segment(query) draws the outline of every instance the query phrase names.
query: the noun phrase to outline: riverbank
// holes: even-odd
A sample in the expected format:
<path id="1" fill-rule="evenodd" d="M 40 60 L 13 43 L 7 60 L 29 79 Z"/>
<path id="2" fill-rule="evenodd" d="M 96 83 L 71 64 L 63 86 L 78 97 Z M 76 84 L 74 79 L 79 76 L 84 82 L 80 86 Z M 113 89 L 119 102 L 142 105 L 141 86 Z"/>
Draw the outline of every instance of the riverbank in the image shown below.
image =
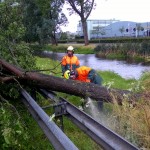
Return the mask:
<path id="1" fill-rule="evenodd" d="M 80 61 L 80 65 L 83 66 L 88 66 L 98 71 L 111 71 L 115 73 L 116 73 L 122 77 L 126 79 L 132 78 L 135 79 L 139 79 L 143 72 L 150 71 L 150 67 L 148 66 L 144 66 L 140 64 L 133 64 L 127 63 L 124 61 L 112 60 L 102 59 L 95 56 L 95 54 L 75 54 L 78 58 Z M 49 51 L 43 51 L 37 56 L 49 58 L 55 60 L 57 60 L 61 62 L 62 57 L 66 54 L 64 53 L 57 53 Z"/>
<path id="2" fill-rule="evenodd" d="M 86 46 L 83 44 L 68 43 L 66 44 L 60 44 L 57 46 L 51 45 L 47 45 L 42 49 L 44 50 L 56 52 L 62 52 L 60 53 L 66 52 L 67 47 L 70 45 L 72 45 L 75 49 L 75 53 L 78 54 L 96 54 L 97 57 L 100 58 L 114 60 L 120 60 L 125 61 L 128 63 L 132 64 L 133 63 L 137 63 L 135 64 L 141 63 L 144 65 L 150 65 L 150 57 L 149 53 L 148 53 L 142 49 L 142 51 L 136 44 L 136 46 L 131 43 L 115 44 L 90 44 L 87 46 Z"/>
<path id="3" fill-rule="evenodd" d="M 95 54 L 94 49 L 95 48 L 97 44 L 91 44 L 87 46 L 83 45 L 85 44 L 79 44 L 69 43 L 67 44 L 59 44 L 58 46 L 52 45 L 47 45 L 42 49 L 44 50 L 56 52 L 62 52 L 60 53 L 66 52 L 68 46 L 72 45 L 74 48 L 75 53 L 78 54 Z"/>

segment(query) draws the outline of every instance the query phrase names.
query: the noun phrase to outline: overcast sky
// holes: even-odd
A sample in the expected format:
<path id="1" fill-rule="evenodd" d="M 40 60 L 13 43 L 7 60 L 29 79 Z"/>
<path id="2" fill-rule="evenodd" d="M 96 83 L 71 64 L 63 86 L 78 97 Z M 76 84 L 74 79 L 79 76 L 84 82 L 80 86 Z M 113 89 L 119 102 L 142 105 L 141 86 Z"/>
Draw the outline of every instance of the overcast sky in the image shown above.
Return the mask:
<path id="1" fill-rule="evenodd" d="M 95 10 L 92 10 L 92 12 L 89 18 L 87 19 L 114 19 L 122 21 L 126 21 L 145 22 L 150 22 L 150 9 L 149 4 L 150 0 L 95 0 L 95 2 L 97 5 Z M 64 11 L 64 12 L 68 19 L 69 23 L 67 26 L 68 27 L 62 27 L 62 29 L 65 33 L 65 31 L 76 32 L 78 22 L 80 19 L 81 18 L 76 15 L 69 16 L 68 13 L 68 11 Z"/>

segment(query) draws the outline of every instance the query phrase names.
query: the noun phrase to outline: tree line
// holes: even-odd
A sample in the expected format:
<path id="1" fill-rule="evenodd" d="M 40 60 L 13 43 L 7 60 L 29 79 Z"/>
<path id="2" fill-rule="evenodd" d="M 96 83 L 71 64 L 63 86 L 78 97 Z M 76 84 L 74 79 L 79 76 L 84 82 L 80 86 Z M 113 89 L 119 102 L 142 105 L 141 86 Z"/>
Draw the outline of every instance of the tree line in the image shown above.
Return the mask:
<path id="1" fill-rule="evenodd" d="M 6 0 L 0 4 L 1 10 L 1 30 L 3 30 L 7 29 L 7 24 L 12 24 L 11 28 L 9 28 L 9 30 L 13 30 L 15 28 L 20 28 L 22 32 L 19 34 L 24 34 L 22 40 L 29 43 L 33 42 L 37 42 L 41 44 L 46 44 L 51 42 L 52 44 L 56 44 L 57 46 L 57 36 L 62 32 L 61 27 L 62 26 L 66 26 L 68 22 L 68 20 L 66 16 L 63 11 L 63 8 L 66 3 L 68 7 L 67 9 L 69 14 L 71 15 L 75 13 L 81 18 L 82 26 L 84 35 L 84 39 L 85 45 L 89 44 L 88 40 L 87 27 L 86 21 L 90 14 L 92 10 L 96 5 L 93 0 L 87 0 L 89 1 L 81 0 L 48 0 L 50 1 L 44 0 L 43 1 L 37 0 L 18 0 L 15 4 L 13 0 Z M 12 37 L 15 42 L 16 37 L 15 33 L 13 37 Z M 16 34 L 18 33 L 17 31 Z"/>

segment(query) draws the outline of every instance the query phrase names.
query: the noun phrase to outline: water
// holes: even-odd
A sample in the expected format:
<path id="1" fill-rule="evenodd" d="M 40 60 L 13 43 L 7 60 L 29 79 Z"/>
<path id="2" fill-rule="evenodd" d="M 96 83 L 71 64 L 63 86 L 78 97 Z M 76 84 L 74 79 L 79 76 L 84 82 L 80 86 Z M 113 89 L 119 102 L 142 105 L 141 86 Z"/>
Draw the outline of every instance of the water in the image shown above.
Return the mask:
<path id="1" fill-rule="evenodd" d="M 80 60 L 80 64 L 81 66 L 83 65 L 88 66 L 96 70 L 107 71 L 112 71 L 116 73 L 122 77 L 126 79 L 132 78 L 137 79 L 139 79 L 141 76 L 143 72 L 150 71 L 150 66 L 144 66 L 140 64 L 129 64 L 124 61 L 110 60 L 103 59 L 95 57 L 95 55 L 93 54 L 75 54 L 78 58 Z M 62 53 L 54 53 L 45 51 L 42 55 L 43 55 L 52 59 L 61 61 L 62 57 L 66 54 Z"/>

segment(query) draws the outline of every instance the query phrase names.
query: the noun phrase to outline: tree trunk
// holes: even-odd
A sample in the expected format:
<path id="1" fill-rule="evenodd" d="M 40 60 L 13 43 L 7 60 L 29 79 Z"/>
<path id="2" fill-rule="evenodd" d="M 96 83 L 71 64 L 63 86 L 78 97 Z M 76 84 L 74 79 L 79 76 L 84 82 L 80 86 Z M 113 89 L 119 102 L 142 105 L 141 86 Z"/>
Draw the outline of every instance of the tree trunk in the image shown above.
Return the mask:
<path id="1" fill-rule="evenodd" d="M 51 41 L 52 45 L 56 45 L 57 47 L 58 44 L 56 38 L 55 33 L 53 34 L 52 32 L 51 37 Z"/>
<path id="2" fill-rule="evenodd" d="M 17 68 L 16 66 L 12 65 L 5 61 L 0 59 L 0 63 L 3 69 L 1 70 L 4 72 L 8 71 L 7 72 L 13 77 L 11 78 L 10 78 L 2 76 L 0 78 L 0 82 L 2 83 L 6 82 L 6 84 L 13 80 L 13 79 L 15 75 L 15 79 L 19 81 L 21 85 L 29 85 L 30 87 L 34 86 L 35 87 L 42 88 L 48 90 L 56 91 L 74 95 L 84 97 L 89 97 L 95 100 L 101 100 L 107 102 L 112 102 L 110 103 L 116 102 L 119 104 L 121 104 L 123 99 L 123 95 L 129 93 L 128 91 L 124 91 L 115 89 L 108 89 L 105 87 L 101 86 L 91 83 L 86 83 L 78 81 L 70 80 L 66 80 L 66 79 L 53 76 L 47 75 L 41 73 L 31 72 L 26 72 L 21 69 Z"/>
<path id="3" fill-rule="evenodd" d="M 87 30 L 87 24 L 85 19 L 82 19 L 82 23 L 83 33 L 84 37 L 85 45 L 89 45 L 88 35 Z"/>

